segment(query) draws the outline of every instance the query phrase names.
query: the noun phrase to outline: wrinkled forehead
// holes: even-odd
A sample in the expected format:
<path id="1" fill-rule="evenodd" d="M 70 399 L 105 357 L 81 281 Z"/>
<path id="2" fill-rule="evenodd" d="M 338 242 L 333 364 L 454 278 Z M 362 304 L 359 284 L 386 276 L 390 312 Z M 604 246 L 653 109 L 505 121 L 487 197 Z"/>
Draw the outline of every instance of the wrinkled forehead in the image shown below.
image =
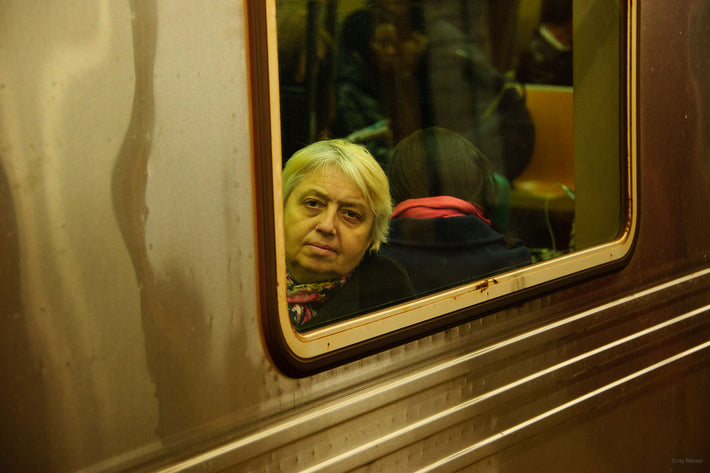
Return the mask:
<path id="1" fill-rule="evenodd" d="M 353 177 L 339 166 L 331 165 L 319 167 L 306 174 L 303 178 L 296 186 L 294 190 L 300 194 L 306 192 L 314 193 L 328 200 L 336 200 L 351 203 L 357 202 L 369 206 L 366 195 Z"/>

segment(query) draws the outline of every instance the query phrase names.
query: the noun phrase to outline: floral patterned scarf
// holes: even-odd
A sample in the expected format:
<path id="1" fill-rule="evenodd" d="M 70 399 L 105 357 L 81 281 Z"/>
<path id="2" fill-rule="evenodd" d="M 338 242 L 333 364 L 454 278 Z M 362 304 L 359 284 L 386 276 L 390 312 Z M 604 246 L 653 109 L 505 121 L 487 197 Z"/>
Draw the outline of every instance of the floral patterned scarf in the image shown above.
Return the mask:
<path id="1" fill-rule="evenodd" d="M 327 296 L 333 291 L 343 286 L 351 276 L 352 272 L 338 279 L 312 283 L 300 284 L 296 282 L 287 270 L 287 296 L 289 315 L 292 325 L 297 328 L 316 317 L 318 308 L 322 305 Z"/>

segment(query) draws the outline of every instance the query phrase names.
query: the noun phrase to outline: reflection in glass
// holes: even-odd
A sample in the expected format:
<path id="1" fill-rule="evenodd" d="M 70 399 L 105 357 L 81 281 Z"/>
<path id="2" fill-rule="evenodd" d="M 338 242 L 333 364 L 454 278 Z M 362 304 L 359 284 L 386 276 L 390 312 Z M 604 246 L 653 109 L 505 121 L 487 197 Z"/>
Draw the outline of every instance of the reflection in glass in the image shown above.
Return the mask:
<path id="1" fill-rule="evenodd" d="M 410 212 L 396 213 L 390 224 L 392 240 L 379 252 L 400 261 L 410 272 L 409 276 L 418 294 L 429 293 L 577 250 L 576 222 L 578 201 L 574 142 L 582 133 L 574 129 L 574 105 L 572 40 L 573 25 L 586 25 L 585 18 L 572 18 L 572 0 L 468 1 L 430 1 L 381 0 L 375 1 L 277 1 L 283 163 L 297 150 L 320 139 L 338 138 L 364 145 L 386 173 L 394 194 L 417 178 L 432 185 L 412 195 L 393 196 L 395 205 L 410 199 L 441 197 L 454 198 L 460 214 L 456 218 L 444 214 L 413 222 Z M 414 244 L 457 247 L 460 256 L 411 256 L 403 262 L 401 252 Z M 447 277 L 429 274 L 426 283 L 420 283 L 422 268 L 436 266 L 447 268 L 446 258 L 468 262 L 467 271 L 446 271 Z M 459 232 L 496 242 L 494 250 L 468 247 L 453 235 Z M 467 192 L 448 192 L 436 187 L 454 176 Z M 610 158 L 604 171 L 618 192 L 618 167 Z M 404 145 L 417 142 L 421 159 L 417 161 L 411 147 L 405 154 Z M 474 223 L 475 229 L 464 226 L 452 233 L 452 228 L 463 220 Z M 456 151 L 450 151 L 445 144 L 454 139 L 460 142 Z M 590 193 L 580 198 L 585 206 L 595 197 Z M 589 36 L 589 28 L 581 27 L 581 36 Z M 614 218 L 607 229 L 619 228 Z M 438 165 L 435 180 L 430 173 Z M 598 243 L 585 240 L 583 246 Z"/>
<path id="2" fill-rule="evenodd" d="M 395 147 L 388 167 L 393 199 L 396 205 L 391 218 L 389 238 L 381 253 L 403 264 L 417 293 L 422 294 L 481 278 L 531 263 L 530 252 L 518 241 L 509 241 L 495 229 L 500 213 L 507 217 L 508 209 L 498 206 L 500 187 L 486 157 L 473 145 L 459 134 L 443 128 L 431 127 L 416 132 L 403 140 Z"/>

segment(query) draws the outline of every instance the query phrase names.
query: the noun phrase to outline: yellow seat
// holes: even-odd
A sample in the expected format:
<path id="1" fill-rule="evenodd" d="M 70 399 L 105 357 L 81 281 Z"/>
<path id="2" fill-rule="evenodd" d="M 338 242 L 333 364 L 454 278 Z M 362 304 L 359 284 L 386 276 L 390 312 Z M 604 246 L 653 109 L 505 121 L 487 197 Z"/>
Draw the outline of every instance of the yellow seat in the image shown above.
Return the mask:
<path id="1" fill-rule="evenodd" d="M 535 144 L 530 163 L 526 168 L 512 183 L 511 207 L 538 208 L 546 202 L 550 209 L 573 210 L 574 206 L 569 196 L 574 189 L 573 87 L 526 85 L 526 103 L 535 127 Z"/>

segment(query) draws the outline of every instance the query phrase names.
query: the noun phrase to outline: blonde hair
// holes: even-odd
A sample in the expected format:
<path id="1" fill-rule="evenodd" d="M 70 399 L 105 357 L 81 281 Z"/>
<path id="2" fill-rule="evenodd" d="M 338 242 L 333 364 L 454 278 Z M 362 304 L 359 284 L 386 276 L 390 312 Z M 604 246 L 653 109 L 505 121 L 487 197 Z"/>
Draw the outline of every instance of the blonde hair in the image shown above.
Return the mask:
<path id="1" fill-rule="evenodd" d="M 363 146 L 340 139 L 335 139 L 315 142 L 299 150 L 287 161 L 283 171 L 282 179 L 283 187 L 283 202 L 285 203 L 293 190 L 305 177 L 328 166 L 334 166 L 350 177 L 362 193 L 374 215 L 372 235 L 371 251 L 376 251 L 387 240 L 388 226 L 389 219 L 392 212 L 392 201 L 387 177 L 383 170 L 367 149 Z"/>

